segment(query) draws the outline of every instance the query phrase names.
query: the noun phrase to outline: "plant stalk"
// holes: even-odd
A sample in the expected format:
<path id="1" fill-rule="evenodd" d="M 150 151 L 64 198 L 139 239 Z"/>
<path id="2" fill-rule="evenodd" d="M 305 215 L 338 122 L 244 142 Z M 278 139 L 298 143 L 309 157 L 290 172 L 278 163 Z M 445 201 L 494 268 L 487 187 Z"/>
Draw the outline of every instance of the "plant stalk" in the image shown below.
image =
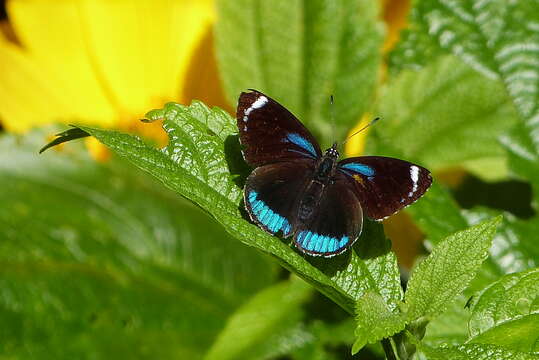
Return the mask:
<path id="1" fill-rule="evenodd" d="M 381 340 L 381 342 L 382 346 L 385 353 L 386 357 L 387 360 L 398 360 L 398 359 L 391 343 L 390 338 L 385 338 Z"/>

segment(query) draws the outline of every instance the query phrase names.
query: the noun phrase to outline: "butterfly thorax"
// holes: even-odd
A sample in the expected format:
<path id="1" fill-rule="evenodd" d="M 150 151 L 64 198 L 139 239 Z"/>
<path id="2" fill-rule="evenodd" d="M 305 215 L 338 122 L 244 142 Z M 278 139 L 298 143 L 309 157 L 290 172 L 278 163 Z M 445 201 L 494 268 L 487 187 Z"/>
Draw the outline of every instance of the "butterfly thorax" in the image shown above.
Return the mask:
<path id="1" fill-rule="evenodd" d="M 339 155 L 338 151 L 336 149 L 336 142 L 332 147 L 326 150 L 325 154 L 321 157 L 316 166 L 316 171 L 315 169 L 313 180 L 321 183 L 327 185 L 331 180 L 335 171 L 336 166 Z"/>

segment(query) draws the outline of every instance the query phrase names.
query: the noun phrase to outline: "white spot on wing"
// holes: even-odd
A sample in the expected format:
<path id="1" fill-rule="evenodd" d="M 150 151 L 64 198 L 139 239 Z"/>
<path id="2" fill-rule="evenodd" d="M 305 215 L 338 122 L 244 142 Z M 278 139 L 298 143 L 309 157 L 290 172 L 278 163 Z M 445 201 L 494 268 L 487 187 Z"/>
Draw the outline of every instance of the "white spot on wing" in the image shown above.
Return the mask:
<path id="1" fill-rule="evenodd" d="M 262 107 L 268 102 L 268 98 L 264 96 L 260 96 L 249 108 L 245 109 L 244 114 L 243 121 L 247 123 L 249 115 L 254 109 L 258 109 Z"/>
<path id="2" fill-rule="evenodd" d="M 410 193 L 409 191 L 408 197 L 412 197 L 415 192 L 416 192 L 418 187 L 419 173 L 419 169 L 417 166 L 413 165 L 410 168 L 410 176 L 413 183 L 412 191 Z"/>

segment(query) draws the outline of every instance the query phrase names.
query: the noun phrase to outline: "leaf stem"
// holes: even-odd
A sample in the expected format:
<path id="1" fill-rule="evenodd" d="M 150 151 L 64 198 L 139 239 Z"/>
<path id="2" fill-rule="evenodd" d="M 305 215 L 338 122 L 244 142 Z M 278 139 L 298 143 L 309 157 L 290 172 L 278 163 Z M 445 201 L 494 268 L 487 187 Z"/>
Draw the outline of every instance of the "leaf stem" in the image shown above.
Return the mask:
<path id="1" fill-rule="evenodd" d="M 395 352 L 391 343 L 390 338 L 385 338 L 381 340 L 381 342 L 382 346 L 385 353 L 386 357 L 387 360 L 398 360 L 395 354 Z"/>

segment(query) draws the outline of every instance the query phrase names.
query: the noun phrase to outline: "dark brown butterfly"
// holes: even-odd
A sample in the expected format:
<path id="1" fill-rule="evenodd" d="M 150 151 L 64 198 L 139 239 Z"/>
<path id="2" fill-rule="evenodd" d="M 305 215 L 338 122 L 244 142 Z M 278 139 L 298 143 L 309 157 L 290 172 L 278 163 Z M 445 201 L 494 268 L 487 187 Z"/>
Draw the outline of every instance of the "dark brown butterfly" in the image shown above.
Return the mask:
<path id="1" fill-rule="evenodd" d="M 362 230 L 363 214 L 375 220 L 383 219 L 412 203 L 422 196 L 432 183 L 432 179 L 427 169 L 409 162 L 393 158 L 374 156 L 354 157 L 338 161 L 339 155 L 336 143 L 323 154 L 318 143 L 304 125 L 290 112 L 274 100 L 255 90 L 240 95 L 237 111 L 237 122 L 245 161 L 255 168 L 247 179 L 244 191 L 245 206 L 252 220 L 271 235 L 281 231 L 284 237 L 293 236 L 296 247 L 306 254 L 329 257 L 342 253 L 356 241 Z"/>

